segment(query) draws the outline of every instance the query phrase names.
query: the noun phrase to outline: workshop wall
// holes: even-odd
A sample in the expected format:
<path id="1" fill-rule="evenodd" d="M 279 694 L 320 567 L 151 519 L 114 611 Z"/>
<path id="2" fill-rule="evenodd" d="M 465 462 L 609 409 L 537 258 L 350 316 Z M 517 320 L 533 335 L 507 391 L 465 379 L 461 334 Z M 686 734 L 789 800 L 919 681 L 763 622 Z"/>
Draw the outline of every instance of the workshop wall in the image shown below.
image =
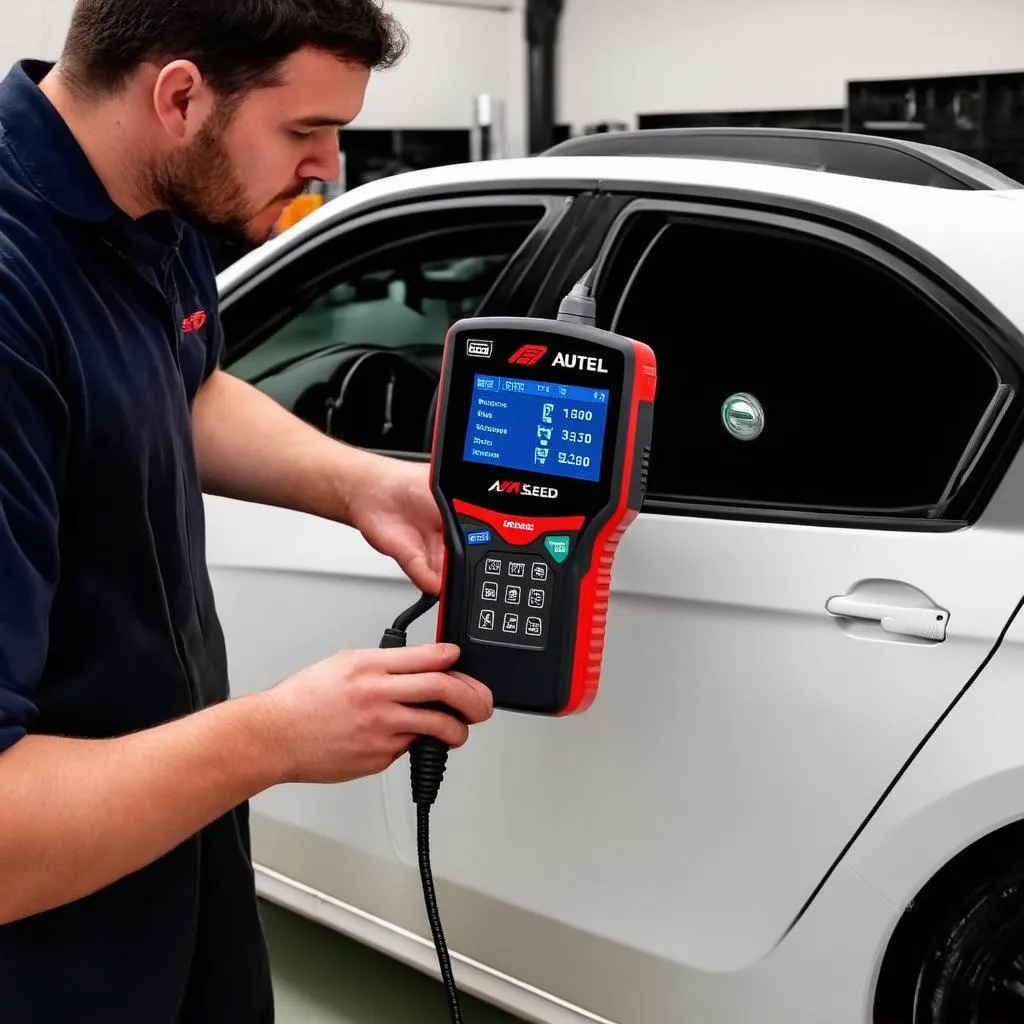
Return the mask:
<path id="1" fill-rule="evenodd" d="M 508 156 L 525 154 L 526 60 L 521 4 L 509 4 L 503 9 L 412 0 L 390 0 L 389 5 L 410 35 L 410 48 L 400 67 L 377 76 L 372 85 L 358 127 L 460 128 L 471 126 L 474 95 L 487 93 L 505 102 L 506 111 Z"/>
<path id="2" fill-rule="evenodd" d="M 1015 70 L 1024 70 L 1024 5 L 1016 0 L 805 0 L 633 0 L 567 0 L 561 36 L 560 117 L 579 131 L 587 124 L 618 120 L 634 127 L 638 113 L 845 107 L 847 80 Z"/>
<path id="3" fill-rule="evenodd" d="M 375 76 L 363 114 L 356 125 L 361 128 L 470 128 L 473 95 L 487 92 L 507 103 L 508 155 L 519 155 L 525 151 L 525 52 L 522 27 L 521 0 L 495 6 L 495 0 L 459 0 L 459 4 L 426 0 L 395 0 L 389 5 L 411 36 L 410 50 L 399 68 Z M 0 65 L 4 72 L 19 58 L 29 56 L 52 59 L 58 55 L 73 8 L 73 0 L 0 0 Z"/>
<path id="4" fill-rule="evenodd" d="M 52 40 L 66 29 L 67 16 L 64 8 L 71 8 L 62 0 L 36 0 L 36 2 L 0 2 L 0 73 L 5 74 L 16 61 L 21 58 L 52 55 L 55 48 Z"/>

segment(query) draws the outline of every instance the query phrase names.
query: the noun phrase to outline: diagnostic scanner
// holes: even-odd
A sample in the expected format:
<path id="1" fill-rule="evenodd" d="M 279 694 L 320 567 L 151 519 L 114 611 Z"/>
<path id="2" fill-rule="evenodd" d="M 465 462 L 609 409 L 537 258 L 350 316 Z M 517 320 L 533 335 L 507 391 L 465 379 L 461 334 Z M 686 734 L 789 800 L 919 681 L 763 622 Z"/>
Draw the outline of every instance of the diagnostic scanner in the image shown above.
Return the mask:
<path id="1" fill-rule="evenodd" d="M 432 487 L 445 524 L 446 549 L 437 638 L 461 646 L 459 669 L 491 688 L 496 709 L 565 717 L 586 710 L 596 698 L 601 672 L 613 561 L 620 539 L 641 508 L 646 491 L 657 377 L 655 356 L 647 345 L 580 323 L 563 320 L 479 318 L 456 322 L 446 339 L 433 448 Z"/>

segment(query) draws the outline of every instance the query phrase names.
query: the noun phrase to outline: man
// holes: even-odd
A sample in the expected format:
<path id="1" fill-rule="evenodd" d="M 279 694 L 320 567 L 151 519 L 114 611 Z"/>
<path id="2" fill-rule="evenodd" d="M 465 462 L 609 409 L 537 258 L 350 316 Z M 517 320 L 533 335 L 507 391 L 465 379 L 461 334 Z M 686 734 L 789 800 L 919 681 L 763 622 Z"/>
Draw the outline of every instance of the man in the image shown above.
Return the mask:
<path id="1" fill-rule="evenodd" d="M 0 998 L 0 1019 L 11 1024 L 268 1024 L 273 1018 L 269 976 L 254 894 L 245 802 L 282 781 L 335 783 L 381 772 L 426 733 L 458 748 L 467 741 L 467 725 L 421 706 L 441 701 L 475 725 L 491 716 L 490 695 L 482 685 L 451 672 L 458 653 L 447 647 L 341 653 L 261 694 L 228 700 L 224 646 L 204 559 L 203 491 L 298 509 L 352 525 L 425 591 L 439 588 L 440 524 L 423 468 L 370 456 L 329 440 L 217 367 L 222 342 L 211 263 L 197 228 L 260 243 L 305 183 L 338 174 L 337 129 L 358 115 L 372 69 L 392 63 L 405 44 L 397 25 L 369 0 L 79 0 L 62 57 L 55 67 L 24 61 L 0 85 Z"/>

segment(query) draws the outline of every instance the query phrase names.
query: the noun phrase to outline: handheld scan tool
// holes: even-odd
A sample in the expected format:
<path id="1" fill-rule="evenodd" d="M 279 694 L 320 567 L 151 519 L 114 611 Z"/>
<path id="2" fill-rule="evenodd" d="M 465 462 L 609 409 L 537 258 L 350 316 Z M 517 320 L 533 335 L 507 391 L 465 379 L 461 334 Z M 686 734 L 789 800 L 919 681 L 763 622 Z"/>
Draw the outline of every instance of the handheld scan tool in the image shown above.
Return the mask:
<path id="1" fill-rule="evenodd" d="M 432 462 L 433 490 L 445 521 L 446 551 L 437 640 L 461 645 L 460 669 L 491 688 L 496 708 L 561 717 L 586 710 L 596 697 L 601 670 L 613 559 L 620 539 L 641 508 L 647 481 L 657 372 L 654 353 L 643 344 L 585 325 L 561 320 L 480 318 L 460 321 L 452 327 L 446 340 Z"/>

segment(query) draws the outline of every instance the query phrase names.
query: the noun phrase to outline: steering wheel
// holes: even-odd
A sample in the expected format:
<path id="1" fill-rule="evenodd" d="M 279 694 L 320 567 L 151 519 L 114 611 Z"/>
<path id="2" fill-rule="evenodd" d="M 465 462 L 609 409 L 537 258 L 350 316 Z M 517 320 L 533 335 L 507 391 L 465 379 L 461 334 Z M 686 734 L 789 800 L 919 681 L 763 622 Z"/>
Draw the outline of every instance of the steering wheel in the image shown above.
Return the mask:
<path id="1" fill-rule="evenodd" d="M 422 440 L 423 450 L 428 453 L 432 451 L 434 443 L 434 438 L 436 430 L 438 413 L 438 406 L 440 398 L 441 388 L 440 382 L 438 382 L 434 389 L 429 407 L 424 436 Z"/>
<path id="2" fill-rule="evenodd" d="M 390 350 L 374 350 L 365 353 L 333 377 L 328 386 L 328 397 L 325 403 L 325 433 L 355 447 L 402 452 L 422 452 L 423 433 L 437 385 L 437 377 L 433 372 L 403 354 Z"/>

